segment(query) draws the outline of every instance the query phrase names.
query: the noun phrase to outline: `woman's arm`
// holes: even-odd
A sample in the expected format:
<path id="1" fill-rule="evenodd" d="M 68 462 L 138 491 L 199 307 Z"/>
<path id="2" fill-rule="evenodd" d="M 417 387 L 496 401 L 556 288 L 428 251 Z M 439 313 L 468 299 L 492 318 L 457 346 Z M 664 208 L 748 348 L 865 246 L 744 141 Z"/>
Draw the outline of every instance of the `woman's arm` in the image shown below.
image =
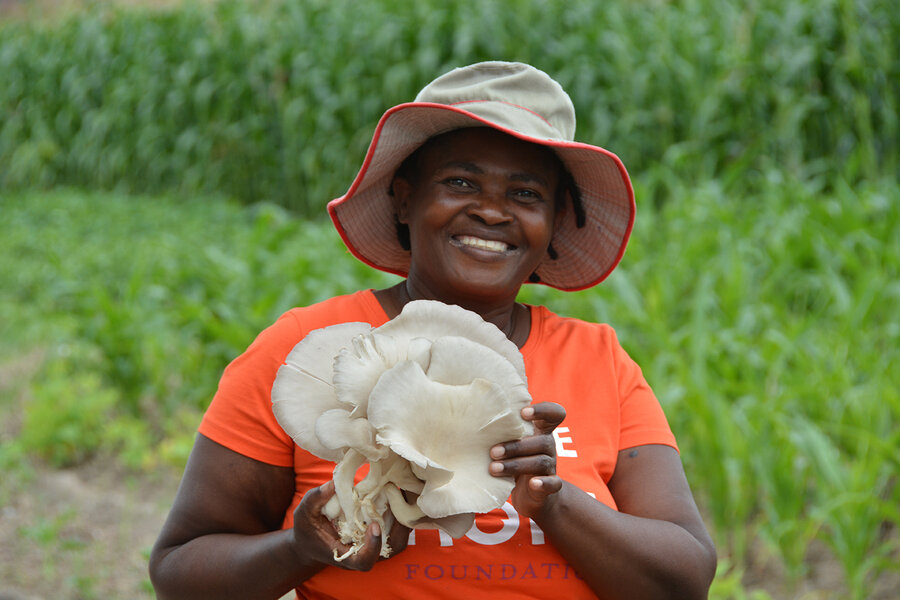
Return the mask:
<path id="1" fill-rule="evenodd" d="M 715 549 L 696 508 L 675 448 L 659 445 L 647 445 L 622 451 L 609 487 L 620 511 L 611 509 L 571 484 L 564 483 L 560 492 L 534 518 L 547 537 L 597 594 L 607 598 L 639 599 L 644 598 L 706 598 L 716 567 Z"/>
<path id="2" fill-rule="evenodd" d="M 333 526 L 321 513 L 321 508 L 334 493 L 331 482 L 307 493 L 294 513 L 294 529 L 280 530 L 284 515 L 292 500 L 295 488 L 294 474 L 292 468 L 272 466 L 243 456 L 199 435 L 194 446 L 172 509 L 151 554 L 150 575 L 158 598 L 277 599 L 334 561 L 333 550 L 345 551 L 349 548 L 341 543 Z M 373 523 L 368 532 L 368 539 L 361 551 L 339 564 L 343 569 L 369 570 L 378 558 L 381 545 L 379 529 Z M 401 551 L 406 545 L 392 536 L 392 547 Z"/>
<path id="3" fill-rule="evenodd" d="M 616 469 L 608 485 L 620 511 L 613 510 L 557 476 L 555 470 L 555 451 L 551 432 L 563 420 L 554 404 L 535 404 L 536 436 L 502 445 L 504 458 L 497 460 L 504 470 L 492 469 L 495 474 L 517 475 L 517 483 L 511 499 L 519 512 L 534 519 L 551 542 L 599 597 L 615 599 L 706 598 L 716 567 L 715 549 L 696 507 L 677 452 L 671 447 L 659 445 L 641 446 L 620 451 Z"/>

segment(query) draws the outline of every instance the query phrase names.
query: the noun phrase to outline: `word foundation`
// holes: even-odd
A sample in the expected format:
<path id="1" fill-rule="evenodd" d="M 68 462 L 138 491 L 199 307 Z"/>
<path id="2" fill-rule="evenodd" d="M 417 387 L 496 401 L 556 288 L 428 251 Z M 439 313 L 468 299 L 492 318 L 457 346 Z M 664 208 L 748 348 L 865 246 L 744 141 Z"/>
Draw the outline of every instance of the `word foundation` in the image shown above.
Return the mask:
<path id="1" fill-rule="evenodd" d="M 413 580 L 419 579 L 434 580 L 451 579 L 458 580 L 468 579 L 477 581 L 482 580 L 486 581 L 524 579 L 581 579 L 568 564 L 550 563 L 528 563 L 525 567 L 506 563 L 475 565 L 406 564 L 406 580 Z"/>

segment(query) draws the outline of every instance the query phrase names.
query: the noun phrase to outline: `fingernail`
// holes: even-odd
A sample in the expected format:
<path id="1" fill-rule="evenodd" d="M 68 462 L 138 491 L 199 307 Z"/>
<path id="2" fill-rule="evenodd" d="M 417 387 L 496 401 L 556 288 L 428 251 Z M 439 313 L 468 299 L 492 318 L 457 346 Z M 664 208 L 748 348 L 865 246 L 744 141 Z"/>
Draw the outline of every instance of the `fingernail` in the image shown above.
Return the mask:
<path id="1" fill-rule="evenodd" d="M 530 419 L 534 414 L 534 408 L 530 406 L 523 408 L 521 412 L 523 418 L 528 419 Z"/>
<path id="2" fill-rule="evenodd" d="M 530 480 L 530 484 L 533 489 L 541 489 L 543 486 L 543 481 L 536 477 Z"/>
<path id="3" fill-rule="evenodd" d="M 373 533 L 376 537 L 381 535 L 381 528 L 380 526 L 377 522 L 373 524 Z"/>
<path id="4" fill-rule="evenodd" d="M 505 454 L 505 447 L 497 445 L 490 449 L 490 457 L 497 459 L 502 458 Z"/>
<path id="5" fill-rule="evenodd" d="M 504 469 L 502 463 L 498 462 L 492 462 L 489 467 L 490 472 L 493 474 L 501 474 Z"/>

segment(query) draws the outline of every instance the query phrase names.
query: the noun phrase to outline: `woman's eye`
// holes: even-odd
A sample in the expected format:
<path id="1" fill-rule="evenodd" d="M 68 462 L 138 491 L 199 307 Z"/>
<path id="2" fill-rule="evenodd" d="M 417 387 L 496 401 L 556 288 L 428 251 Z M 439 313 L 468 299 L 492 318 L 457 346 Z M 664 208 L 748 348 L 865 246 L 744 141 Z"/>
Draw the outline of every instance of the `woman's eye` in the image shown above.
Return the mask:
<path id="1" fill-rule="evenodd" d="M 515 196 L 520 202 L 531 203 L 540 201 L 542 198 L 541 194 L 533 190 L 529 189 L 524 189 L 522 190 L 518 190 L 515 192 Z"/>
<path id="2" fill-rule="evenodd" d="M 444 180 L 444 183 L 453 187 L 462 188 L 472 188 L 471 184 L 466 180 L 462 178 L 456 177 L 452 177 Z"/>

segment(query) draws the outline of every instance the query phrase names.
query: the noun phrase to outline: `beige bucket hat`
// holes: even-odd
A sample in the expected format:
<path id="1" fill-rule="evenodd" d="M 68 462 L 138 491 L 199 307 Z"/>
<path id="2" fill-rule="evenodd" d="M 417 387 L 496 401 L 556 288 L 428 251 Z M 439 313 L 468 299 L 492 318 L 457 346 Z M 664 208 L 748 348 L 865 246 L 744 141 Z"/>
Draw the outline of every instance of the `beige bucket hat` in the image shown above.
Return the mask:
<path id="1" fill-rule="evenodd" d="M 584 289 L 599 283 L 613 270 L 622 257 L 633 226 L 635 209 L 633 189 L 625 167 L 616 155 L 600 147 L 574 142 L 575 112 L 571 100 L 559 84 L 543 72 L 525 63 L 483 62 L 453 70 L 429 83 L 412 102 L 390 108 L 380 119 L 361 169 L 346 194 L 328 203 L 328 212 L 349 250 L 364 263 L 387 272 L 407 276 L 411 254 L 401 246 L 397 236 L 395 203 L 388 192 L 392 178 L 402 161 L 432 136 L 457 129 L 482 126 L 491 127 L 520 139 L 552 148 L 569 171 L 580 193 L 585 219 L 579 225 L 571 209 L 554 233 L 553 242 L 556 258 L 547 257 L 536 270 L 542 284 L 568 291 Z"/>

